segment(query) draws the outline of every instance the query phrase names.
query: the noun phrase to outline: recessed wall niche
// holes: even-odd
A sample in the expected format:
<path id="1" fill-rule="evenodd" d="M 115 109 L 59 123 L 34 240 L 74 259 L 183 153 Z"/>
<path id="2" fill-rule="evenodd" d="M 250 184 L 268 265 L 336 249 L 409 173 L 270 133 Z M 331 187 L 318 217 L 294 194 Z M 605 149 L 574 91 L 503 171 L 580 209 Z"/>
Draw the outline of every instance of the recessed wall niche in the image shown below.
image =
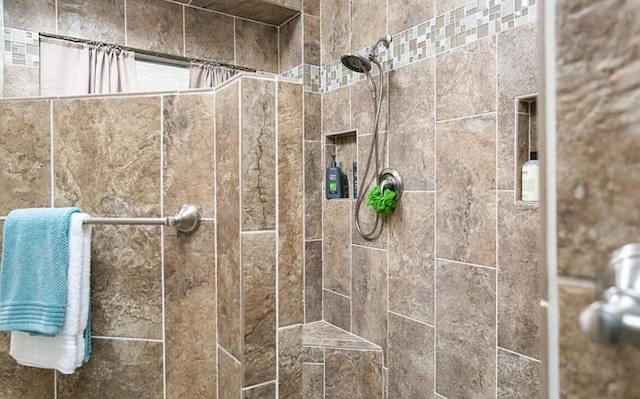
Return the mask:
<path id="1" fill-rule="evenodd" d="M 353 163 L 357 161 L 358 157 L 358 148 L 357 135 L 355 131 L 346 132 L 325 136 L 325 170 L 331 164 L 332 156 L 336 155 L 336 162 L 346 176 L 348 181 L 348 194 L 347 199 L 354 199 L 353 184 Z M 326 188 L 326 183 L 322 186 Z"/>
<path id="2" fill-rule="evenodd" d="M 536 121 L 537 115 L 536 109 L 537 105 L 537 95 L 532 95 L 515 98 L 515 123 L 516 169 L 516 201 L 522 201 L 522 168 L 525 163 L 531 159 L 531 153 L 538 152 L 538 146 L 537 125 Z M 537 158 L 540 159 L 540 153 Z"/>

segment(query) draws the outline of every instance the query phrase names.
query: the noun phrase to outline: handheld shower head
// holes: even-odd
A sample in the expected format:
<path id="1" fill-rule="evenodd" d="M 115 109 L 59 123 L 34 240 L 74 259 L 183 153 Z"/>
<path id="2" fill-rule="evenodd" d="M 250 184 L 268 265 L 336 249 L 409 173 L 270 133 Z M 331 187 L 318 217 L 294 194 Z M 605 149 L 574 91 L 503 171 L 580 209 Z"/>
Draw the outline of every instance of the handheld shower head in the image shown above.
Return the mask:
<path id="1" fill-rule="evenodd" d="M 342 64 L 347 68 L 355 72 L 360 73 L 370 72 L 372 68 L 371 61 L 365 57 L 355 54 L 346 54 L 341 57 Z"/>

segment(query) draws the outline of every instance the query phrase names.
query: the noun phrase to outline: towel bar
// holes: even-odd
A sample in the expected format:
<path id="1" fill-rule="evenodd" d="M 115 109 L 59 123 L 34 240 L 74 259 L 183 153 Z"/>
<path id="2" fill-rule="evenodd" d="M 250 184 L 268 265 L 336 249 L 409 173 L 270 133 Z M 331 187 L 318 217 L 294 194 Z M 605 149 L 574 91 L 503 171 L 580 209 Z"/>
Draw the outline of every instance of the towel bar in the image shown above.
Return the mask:
<path id="1" fill-rule="evenodd" d="M 197 231 L 200 225 L 201 216 L 197 206 L 190 204 L 184 204 L 176 215 L 164 218 L 88 218 L 84 220 L 84 224 L 99 225 L 161 225 L 175 227 L 178 231 L 186 233 L 193 233 Z M 0 217 L 0 222 L 4 222 L 7 217 Z"/>

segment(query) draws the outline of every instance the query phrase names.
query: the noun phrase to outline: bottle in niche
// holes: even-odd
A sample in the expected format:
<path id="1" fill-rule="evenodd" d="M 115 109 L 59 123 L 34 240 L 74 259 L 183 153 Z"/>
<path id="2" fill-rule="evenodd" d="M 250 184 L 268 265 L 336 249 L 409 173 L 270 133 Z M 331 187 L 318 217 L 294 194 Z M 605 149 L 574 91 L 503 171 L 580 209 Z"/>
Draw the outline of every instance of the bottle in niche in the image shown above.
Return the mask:
<path id="1" fill-rule="evenodd" d="M 332 160 L 330 165 L 326 171 L 326 182 L 325 193 L 327 199 L 344 198 L 344 189 L 342 177 L 343 173 L 341 169 L 337 164 L 335 155 L 333 155 Z"/>
<path id="2" fill-rule="evenodd" d="M 527 202 L 536 202 L 540 201 L 539 166 L 538 168 L 537 152 L 530 152 L 530 160 L 523 165 L 522 170 L 522 201 Z"/>

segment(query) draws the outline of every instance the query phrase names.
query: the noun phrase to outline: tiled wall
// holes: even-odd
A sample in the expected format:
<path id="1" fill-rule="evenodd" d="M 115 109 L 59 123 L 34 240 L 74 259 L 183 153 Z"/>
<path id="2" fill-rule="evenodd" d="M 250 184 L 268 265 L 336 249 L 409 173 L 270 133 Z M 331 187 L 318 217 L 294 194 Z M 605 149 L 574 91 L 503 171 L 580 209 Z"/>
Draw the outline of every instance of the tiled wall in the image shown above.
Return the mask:
<path id="1" fill-rule="evenodd" d="M 638 118 L 637 101 L 640 96 L 637 55 L 640 51 L 640 26 L 636 23 L 640 15 L 640 5 L 636 2 L 601 2 L 593 0 L 574 1 L 559 0 L 546 2 L 544 6 L 556 11 L 555 42 L 557 56 L 555 60 L 557 92 L 546 92 L 545 99 L 554 96 L 557 103 L 555 132 L 546 132 L 546 138 L 557 142 L 557 214 L 552 217 L 557 220 L 558 281 L 559 287 L 560 395 L 565 398 L 638 398 L 638 372 L 640 368 L 640 352 L 637 347 L 627 345 L 608 348 L 594 344 L 587 340 L 579 329 L 578 316 L 583 309 L 595 300 L 593 282 L 597 274 L 604 266 L 612 251 L 630 242 L 637 242 L 640 232 L 638 199 L 640 195 L 640 141 L 638 137 Z"/>
<path id="2" fill-rule="evenodd" d="M 38 32 L 52 33 L 122 45 L 176 55 L 213 60 L 251 67 L 267 72 L 278 73 L 278 27 L 248 20 L 236 18 L 199 8 L 162 0 L 91 0 L 87 1 L 71 0 L 7 0 L 4 9 L 4 34 L 4 97 L 38 96 L 39 92 L 39 76 L 37 62 L 25 65 L 23 48 L 25 48 L 23 36 L 31 35 L 37 39 Z M 32 58 L 39 62 L 36 47 Z"/>
<path id="3" fill-rule="evenodd" d="M 381 122 L 381 163 L 398 169 L 403 177 L 406 191 L 397 209 L 376 241 L 365 241 L 356 233 L 354 199 L 323 200 L 323 274 L 306 272 L 307 300 L 312 292 L 316 303 L 322 302 L 323 319 L 383 347 L 389 398 L 426 398 L 438 395 L 449 398 L 541 397 L 540 313 L 538 303 L 538 272 L 539 206 L 516 202 L 515 98 L 536 93 L 536 27 L 533 1 L 438 1 L 326 0 L 321 3 L 322 77 L 344 52 L 359 51 L 386 33 L 394 35 L 393 50 L 386 55 L 388 89 Z M 362 174 L 372 137 L 373 104 L 367 85 L 362 80 L 336 76 L 336 84 L 322 80 L 322 136 L 356 132 L 355 149 L 340 148 L 340 138 L 324 141 L 320 167 L 309 172 L 321 175 L 329 161 L 327 154 L 336 152 L 346 174 L 351 174 L 351 163 L 357 159 Z M 428 38 L 425 53 L 408 59 L 401 47 L 413 52 L 417 40 L 404 34 L 432 23 L 438 29 Z M 368 229 L 374 216 L 364 210 L 363 223 Z"/>

